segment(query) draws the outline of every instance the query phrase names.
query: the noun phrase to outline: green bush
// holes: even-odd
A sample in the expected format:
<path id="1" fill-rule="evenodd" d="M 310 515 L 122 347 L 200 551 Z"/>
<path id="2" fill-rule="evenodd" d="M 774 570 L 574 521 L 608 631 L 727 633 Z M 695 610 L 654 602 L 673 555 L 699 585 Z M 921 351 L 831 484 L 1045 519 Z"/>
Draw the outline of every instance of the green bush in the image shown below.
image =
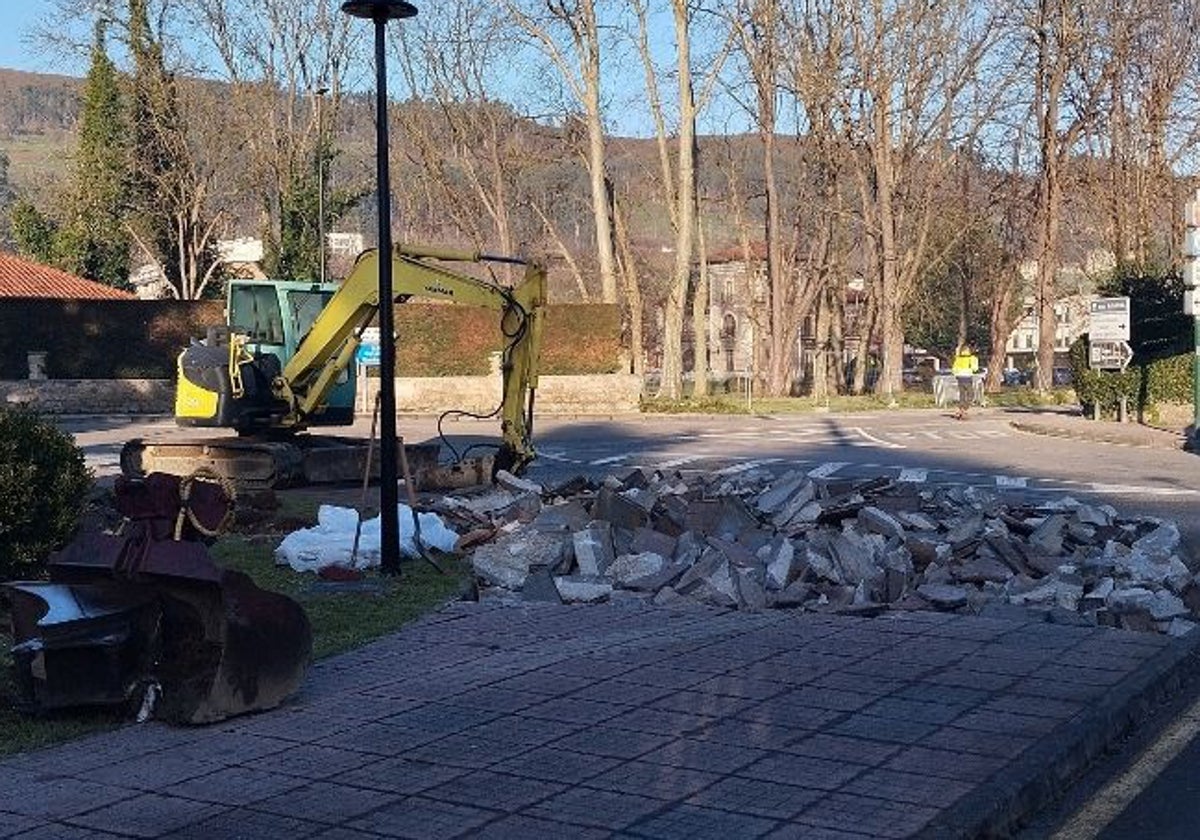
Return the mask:
<path id="1" fill-rule="evenodd" d="M 1193 398 L 1193 355 L 1188 353 L 1156 359 L 1137 359 L 1124 371 L 1093 371 L 1088 365 L 1088 343 L 1085 337 L 1075 342 L 1070 349 L 1070 359 L 1075 390 L 1084 409 L 1090 413 L 1092 405 L 1098 405 L 1103 413 L 1115 411 L 1121 399 L 1125 397 L 1131 410 L 1142 412 L 1152 412 L 1158 403 L 1190 403 Z"/>
<path id="2" fill-rule="evenodd" d="M 84 506 L 93 478 L 85 466 L 83 454 L 70 436 L 32 413 L 0 407 L 0 580 L 38 576 L 48 554 L 64 545 L 72 534 Z"/>

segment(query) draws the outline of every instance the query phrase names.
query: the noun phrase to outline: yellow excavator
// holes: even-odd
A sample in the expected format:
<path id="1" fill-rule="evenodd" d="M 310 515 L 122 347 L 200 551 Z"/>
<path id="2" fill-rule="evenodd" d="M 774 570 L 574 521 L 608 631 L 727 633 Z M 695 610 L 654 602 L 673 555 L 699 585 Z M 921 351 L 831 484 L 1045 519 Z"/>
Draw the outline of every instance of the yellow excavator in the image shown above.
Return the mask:
<path id="1" fill-rule="evenodd" d="M 303 433 L 313 427 L 347 425 L 354 421 L 355 354 L 379 307 L 377 250 L 364 251 L 341 286 L 290 281 L 231 280 L 227 292 L 227 324 L 210 329 L 204 341 L 196 341 L 179 355 L 175 415 L 179 426 L 232 429 L 238 434 L 195 440 L 132 440 L 122 450 L 121 463 L 124 474 L 137 477 L 156 472 L 186 476 L 202 469 L 222 475 L 243 490 L 361 479 L 367 458 L 365 441 Z M 391 254 L 395 303 L 420 298 L 496 309 L 500 313 L 502 392 L 500 404 L 501 438 L 493 468 L 519 472 L 534 458 L 531 430 L 546 289 L 545 271 L 538 263 L 518 258 L 401 244 Z M 499 264 L 524 266 L 524 278 L 512 288 L 462 273 L 455 264 Z M 405 448 L 418 466 L 436 464 L 438 446 Z"/>

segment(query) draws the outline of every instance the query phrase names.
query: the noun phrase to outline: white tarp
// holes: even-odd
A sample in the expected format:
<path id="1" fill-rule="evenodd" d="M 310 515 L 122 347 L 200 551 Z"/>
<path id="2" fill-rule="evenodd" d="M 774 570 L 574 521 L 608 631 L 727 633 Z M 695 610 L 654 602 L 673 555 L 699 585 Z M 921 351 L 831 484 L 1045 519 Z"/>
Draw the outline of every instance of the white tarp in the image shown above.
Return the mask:
<path id="1" fill-rule="evenodd" d="M 315 527 L 298 530 L 286 536 L 275 551 L 277 563 L 288 565 L 296 571 L 316 571 L 327 566 L 350 568 L 358 515 L 357 510 L 322 504 L 318 512 L 318 523 Z M 381 551 L 381 518 L 377 517 L 363 522 L 353 569 L 362 569 L 379 566 Z M 426 547 L 449 551 L 454 549 L 458 536 L 435 513 L 419 513 L 421 544 Z M 414 526 L 411 508 L 403 504 L 398 504 L 401 553 L 412 558 L 418 556 L 414 538 Z"/>

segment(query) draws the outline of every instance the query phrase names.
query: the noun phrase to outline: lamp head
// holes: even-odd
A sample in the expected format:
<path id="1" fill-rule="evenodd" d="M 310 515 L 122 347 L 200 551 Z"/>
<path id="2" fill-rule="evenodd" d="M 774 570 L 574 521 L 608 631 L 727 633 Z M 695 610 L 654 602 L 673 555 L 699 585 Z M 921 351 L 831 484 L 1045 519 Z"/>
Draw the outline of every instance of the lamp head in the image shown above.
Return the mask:
<path id="1" fill-rule="evenodd" d="M 342 5 L 342 11 L 349 15 L 372 20 L 384 21 L 414 17 L 419 12 L 414 5 L 404 0 L 347 0 Z"/>

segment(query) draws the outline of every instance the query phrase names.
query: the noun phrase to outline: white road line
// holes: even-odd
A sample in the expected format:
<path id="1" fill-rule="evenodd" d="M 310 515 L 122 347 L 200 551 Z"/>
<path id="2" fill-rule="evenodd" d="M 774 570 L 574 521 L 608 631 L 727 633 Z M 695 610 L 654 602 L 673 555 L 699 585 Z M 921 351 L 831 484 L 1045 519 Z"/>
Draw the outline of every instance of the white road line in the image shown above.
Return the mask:
<path id="1" fill-rule="evenodd" d="M 630 455 L 624 454 L 594 460 L 588 463 L 591 466 L 602 466 L 619 462 L 624 460 Z"/>
<path id="2" fill-rule="evenodd" d="M 1095 837 L 1130 805 L 1132 801 L 1161 774 L 1177 756 L 1200 732 L 1200 699 L 1189 707 L 1138 759 L 1126 772 L 1103 788 L 1062 827 L 1053 835 L 1052 840 L 1090 840 Z"/>
<path id="3" fill-rule="evenodd" d="M 562 463 L 577 464 L 585 463 L 579 459 L 569 458 L 562 454 L 554 452 L 550 452 L 539 450 L 537 453 L 538 458 Z"/>
<path id="4" fill-rule="evenodd" d="M 878 445 L 891 449 L 905 449 L 903 445 L 884 440 L 869 433 L 860 427 L 854 427 L 854 431 L 867 440 Z"/>
<path id="5" fill-rule="evenodd" d="M 928 470 L 920 468 L 902 468 L 898 480 L 905 483 L 922 483 L 926 482 L 928 475 Z"/>
<path id="6" fill-rule="evenodd" d="M 1097 483 L 1092 483 L 1090 487 L 1091 491 L 1099 493 L 1152 495 L 1157 496 L 1183 496 L 1200 495 L 1200 491 L 1184 488 L 1143 487 L 1126 485 L 1117 485 Z"/>
<path id="7" fill-rule="evenodd" d="M 682 456 L 668 461 L 661 462 L 656 464 L 656 468 L 661 469 L 669 469 L 683 465 L 697 460 L 705 456 L 697 454 L 695 455 Z"/>
<path id="8" fill-rule="evenodd" d="M 740 464 L 736 464 L 719 470 L 715 474 L 725 476 L 732 475 L 758 468 L 758 467 L 773 463 L 777 463 L 783 460 L 782 458 L 768 458 L 749 461 Z"/>
<path id="9" fill-rule="evenodd" d="M 995 485 L 999 488 L 1026 488 L 1028 484 L 1028 478 L 1017 476 L 995 475 Z"/>
<path id="10" fill-rule="evenodd" d="M 844 467 L 848 466 L 848 462 L 828 462 L 822 464 L 807 473 L 810 478 L 825 478 L 832 475 Z"/>

